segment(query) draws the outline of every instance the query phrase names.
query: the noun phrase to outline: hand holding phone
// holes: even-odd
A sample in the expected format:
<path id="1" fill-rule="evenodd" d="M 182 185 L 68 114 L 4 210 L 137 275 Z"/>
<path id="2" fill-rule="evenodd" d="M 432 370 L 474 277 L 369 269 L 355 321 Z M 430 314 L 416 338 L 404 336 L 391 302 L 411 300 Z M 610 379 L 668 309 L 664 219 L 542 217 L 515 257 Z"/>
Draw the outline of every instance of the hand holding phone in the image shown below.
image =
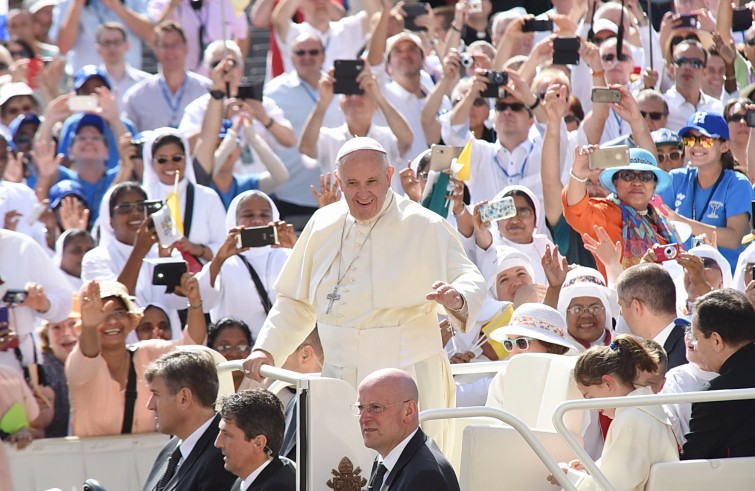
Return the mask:
<path id="1" fill-rule="evenodd" d="M 579 63 L 580 57 L 579 53 L 580 43 L 579 39 L 576 37 L 568 37 L 564 38 L 555 38 L 553 41 L 553 64 L 571 65 L 575 65 Z"/>
<path id="2" fill-rule="evenodd" d="M 522 32 L 544 32 L 553 31 L 553 21 L 550 19 L 541 19 L 531 18 L 525 20 L 522 26 Z"/>
<path id="3" fill-rule="evenodd" d="M 507 196 L 497 200 L 491 201 L 480 206 L 479 209 L 482 222 L 493 222 L 511 218 L 517 215 L 517 212 L 513 196 Z"/>
<path id="4" fill-rule="evenodd" d="M 68 98 L 68 107 L 71 112 L 90 112 L 95 111 L 98 107 L 99 103 L 97 97 L 92 95 L 76 95 Z"/>
<path id="5" fill-rule="evenodd" d="M 242 229 L 239 234 L 237 240 L 237 248 L 260 247 L 279 244 L 278 238 L 277 229 L 274 225 L 251 227 Z"/>
<path id="6" fill-rule="evenodd" d="M 365 66 L 364 60 L 334 60 L 334 77 L 335 81 L 333 85 L 333 94 L 356 95 L 360 95 L 364 94 L 357 81 L 358 75 L 364 70 Z"/>
<path id="7" fill-rule="evenodd" d="M 415 22 L 416 18 L 422 15 L 426 15 L 428 12 L 426 3 L 405 3 L 402 8 L 405 14 L 405 29 L 415 32 L 422 31 L 427 31 L 427 28 L 423 26 L 418 26 Z"/>
<path id="8" fill-rule="evenodd" d="M 629 165 L 630 154 L 629 153 L 629 147 L 625 145 L 612 147 L 598 148 L 589 154 L 589 169 L 608 169 L 608 168 L 625 166 Z"/>
<path id="9" fill-rule="evenodd" d="M 8 289 L 3 297 L 3 303 L 4 303 L 10 306 L 13 305 L 17 305 L 25 302 L 28 296 L 28 292 L 24 290 L 20 290 Z"/>
<path id="10" fill-rule="evenodd" d="M 188 266 L 186 261 L 178 260 L 171 258 L 166 258 L 166 260 L 160 261 L 156 261 L 153 270 L 152 284 L 166 286 L 166 293 L 174 293 L 175 287 L 180 286 L 182 277 L 184 273 L 188 272 Z"/>
<path id="11" fill-rule="evenodd" d="M 622 94 L 620 90 L 603 87 L 596 87 L 592 89 L 591 96 L 591 101 L 594 103 L 620 103 L 622 99 Z"/>

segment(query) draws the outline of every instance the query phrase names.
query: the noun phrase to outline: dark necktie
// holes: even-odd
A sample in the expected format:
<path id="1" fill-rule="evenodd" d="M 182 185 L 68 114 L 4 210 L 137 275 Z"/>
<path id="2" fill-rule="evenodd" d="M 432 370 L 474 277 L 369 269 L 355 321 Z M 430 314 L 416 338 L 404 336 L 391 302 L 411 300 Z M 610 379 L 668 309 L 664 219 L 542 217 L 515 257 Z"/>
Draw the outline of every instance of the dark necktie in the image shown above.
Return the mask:
<path id="1" fill-rule="evenodd" d="M 381 461 L 378 465 L 376 470 L 372 477 L 370 485 L 368 487 L 368 491 L 379 491 L 382 486 L 384 477 L 387 471 L 387 469 Z"/>
<path id="2" fill-rule="evenodd" d="M 170 481 L 174 475 L 178 464 L 181 458 L 180 445 L 172 452 L 169 458 L 166 469 L 163 475 L 157 485 L 156 491 L 162 491 Z"/>

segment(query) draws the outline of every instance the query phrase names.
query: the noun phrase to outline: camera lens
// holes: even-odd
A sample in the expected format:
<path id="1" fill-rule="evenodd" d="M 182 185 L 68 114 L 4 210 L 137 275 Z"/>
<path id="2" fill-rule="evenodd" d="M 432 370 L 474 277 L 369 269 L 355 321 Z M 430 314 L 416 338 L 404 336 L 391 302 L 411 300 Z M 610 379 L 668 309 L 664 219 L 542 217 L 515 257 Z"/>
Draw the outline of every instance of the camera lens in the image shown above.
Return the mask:
<path id="1" fill-rule="evenodd" d="M 472 67 L 474 63 L 474 59 L 471 55 L 464 53 L 466 54 L 462 54 L 461 58 L 461 62 L 462 66 L 467 67 L 467 68 Z"/>
<path id="2" fill-rule="evenodd" d="M 672 246 L 667 246 L 664 250 L 664 254 L 668 259 L 676 257 L 676 248 Z"/>
<path id="3" fill-rule="evenodd" d="M 503 85 L 504 81 L 503 73 L 499 72 L 495 72 L 493 78 L 494 83 L 498 85 Z"/>

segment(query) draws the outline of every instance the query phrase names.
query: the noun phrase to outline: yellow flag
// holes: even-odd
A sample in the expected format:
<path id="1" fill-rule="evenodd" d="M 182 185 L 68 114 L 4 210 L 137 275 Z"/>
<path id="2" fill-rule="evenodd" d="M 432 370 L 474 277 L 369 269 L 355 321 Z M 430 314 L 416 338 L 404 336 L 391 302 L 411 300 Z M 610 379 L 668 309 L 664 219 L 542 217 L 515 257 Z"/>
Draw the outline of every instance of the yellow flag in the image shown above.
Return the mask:
<path id="1" fill-rule="evenodd" d="M 461 166 L 456 173 L 456 178 L 463 181 L 469 181 L 470 177 L 470 172 L 472 156 L 472 140 L 470 139 L 461 152 L 459 156 L 456 160 L 456 163 Z"/>
<path id="2" fill-rule="evenodd" d="M 166 198 L 166 203 L 170 213 L 176 231 L 182 235 L 184 234 L 184 230 L 180 208 L 179 192 L 178 185 L 180 175 L 178 171 L 176 171 L 174 189 L 170 192 Z"/>

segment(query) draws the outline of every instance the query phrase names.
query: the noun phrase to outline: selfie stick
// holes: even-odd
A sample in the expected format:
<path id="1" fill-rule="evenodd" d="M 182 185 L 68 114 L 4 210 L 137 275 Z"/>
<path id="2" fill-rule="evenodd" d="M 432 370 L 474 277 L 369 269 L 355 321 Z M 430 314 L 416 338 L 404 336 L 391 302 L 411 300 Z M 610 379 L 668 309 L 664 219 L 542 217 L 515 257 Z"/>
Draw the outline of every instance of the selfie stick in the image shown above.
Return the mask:
<path id="1" fill-rule="evenodd" d="M 649 48 L 650 66 L 651 70 L 654 68 L 653 63 L 652 34 L 653 34 L 652 11 L 651 1 L 647 0 L 647 6 L 648 28 L 648 35 L 650 50 Z"/>
<path id="2" fill-rule="evenodd" d="M 226 28 L 225 19 L 226 21 L 225 12 L 225 8 L 226 0 L 220 0 L 221 14 L 221 30 L 223 42 L 223 59 L 227 60 L 228 55 L 228 51 L 226 43 L 227 41 L 226 32 Z M 231 98 L 230 87 L 230 82 L 226 81 L 226 97 Z"/>
<path id="3" fill-rule="evenodd" d="M 624 31 L 624 18 L 625 4 L 625 0 L 622 0 L 621 4 L 622 8 L 621 13 L 619 27 L 618 25 L 617 40 L 616 53 L 617 59 L 621 55 L 623 51 Z"/>

